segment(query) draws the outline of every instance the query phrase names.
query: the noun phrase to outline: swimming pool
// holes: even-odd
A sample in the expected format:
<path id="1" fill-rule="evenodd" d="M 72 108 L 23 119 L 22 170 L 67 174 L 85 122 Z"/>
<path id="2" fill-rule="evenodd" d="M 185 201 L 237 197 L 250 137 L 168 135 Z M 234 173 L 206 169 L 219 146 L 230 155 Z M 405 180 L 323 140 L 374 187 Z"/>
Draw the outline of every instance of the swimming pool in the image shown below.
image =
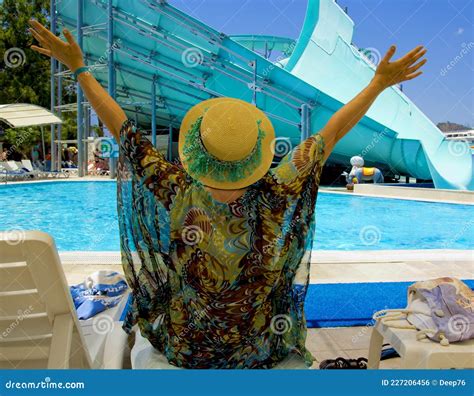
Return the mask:
<path id="1" fill-rule="evenodd" d="M 316 209 L 317 222 L 314 249 L 323 250 L 372 250 L 395 249 L 472 249 L 474 244 L 474 206 L 464 205 L 354 196 L 343 194 L 320 192 Z M 111 181 L 71 181 L 69 182 L 49 182 L 26 184 L 13 184 L 0 186 L 0 230 L 19 230 L 38 229 L 53 235 L 60 251 L 119 251 L 119 235 L 116 210 L 116 183 Z"/>

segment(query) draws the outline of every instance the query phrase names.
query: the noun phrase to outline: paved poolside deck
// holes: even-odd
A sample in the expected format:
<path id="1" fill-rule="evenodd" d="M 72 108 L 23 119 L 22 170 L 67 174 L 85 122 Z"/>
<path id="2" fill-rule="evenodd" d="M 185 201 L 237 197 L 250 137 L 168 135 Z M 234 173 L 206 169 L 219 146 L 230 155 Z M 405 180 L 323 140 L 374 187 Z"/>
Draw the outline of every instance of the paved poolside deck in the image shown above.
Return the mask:
<path id="1" fill-rule="evenodd" d="M 464 279 L 474 279 L 474 251 L 405 251 L 401 256 L 399 251 L 384 251 L 382 252 L 355 252 L 355 256 L 351 258 L 349 254 L 341 254 L 338 260 L 335 252 L 330 253 L 318 252 L 316 259 L 312 264 L 310 280 L 311 284 L 332 283 L 342 283 L 411 281 L 444 276 L 454 276 Z M 317 359 L 313 367 L 318 368 L 320 362 L 326 359 L 339 357 L 350 358 L 367 357 L 372 328 L 368 326 L 359 326 L 355 327 L 327 328 L 308 328 L 307 347 Z M 88 274 L 101 269 L 113 270 L 122 273 L 119 254 L 112 252 L 78 254 L 73 252 L 60 253 L 68 283 L 73 284 L 80 283 Z M 399 357 L 381 362 L 381 368 L 398 368 L 400 364 Z M 398 260 L 395 259 L 398 252 Z"/>
<path id="2" fill-rule="evenodd" d="M 337 357 L 352 358 L 367 357 L 371 332 L 371 328 L 367 326 L 360 326 L 356 327 L 334 328 L 312 328 L 308 329 L 306 346 L 316 359 L 313 368 L 319 368 L 319 363 L 326 359 L 333 359 Z M 122 272 L 121 265 L 115 264 L 85 264 L 81 265 L 73 264 L 65 264 L 63 265 L 69 285 L 81 283 L 87 275 L 97 270 L 104 269 Z M 400 358 L 395 358 L 381 362 L 381 368 L 398 368 L 400 365 Z"/>

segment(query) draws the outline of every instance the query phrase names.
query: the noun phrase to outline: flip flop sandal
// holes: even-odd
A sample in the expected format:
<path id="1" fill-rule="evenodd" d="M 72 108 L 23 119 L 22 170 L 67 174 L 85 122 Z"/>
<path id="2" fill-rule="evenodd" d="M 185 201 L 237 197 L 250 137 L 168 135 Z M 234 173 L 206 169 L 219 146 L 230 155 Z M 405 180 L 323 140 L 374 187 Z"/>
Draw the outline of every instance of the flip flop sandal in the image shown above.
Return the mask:
<path id="1" fill-rule="evenodd" d="M 367 369 L 367 362 L 368 362 L 366 358 L 361 357 L 357 359 L 347 359 L 340 357 L 334 359 L 328 359 L 321 362 L 319 368 L 322 369 Z"/>
<path id="2" fill-rule="evenodd" d="M 401 357 L 400 356 L 396 350 L 393 348 L 392 347 L 388 348 L 382 349 L 380 361 L 385 360 L 397 357 Z"/>

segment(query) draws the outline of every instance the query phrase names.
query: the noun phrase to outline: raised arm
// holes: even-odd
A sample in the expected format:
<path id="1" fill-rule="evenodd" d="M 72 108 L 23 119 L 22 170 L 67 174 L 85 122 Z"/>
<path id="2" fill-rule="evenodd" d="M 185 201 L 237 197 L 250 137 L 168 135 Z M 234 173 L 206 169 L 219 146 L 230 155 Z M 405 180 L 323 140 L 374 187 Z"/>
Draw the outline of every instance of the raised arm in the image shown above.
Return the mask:
<path id="1" fill-rule="evenodd" d="M 40 53 L 52 57 L 56 59 L 65 65 L 73 72 L 80 67 L 85 66 L 82 52 L 69 30 L 65 29 L 62 31 L 68 42 L 65 42 L 48 30 L 36 20 L 30 20 L 29 23 L 31 27 L 29 30 L 38 41 L 41 47 L 33 45 L 31 48 Z M 127 118 L 125 113 L 116 102 L 90 73 L 86 72 L 78 75 L 78 81 L 83 91 L 89 102 L 101 120 L 107 127 L 118 141 L 120 129 L 124 122 Z"/>
<path id="2" fill-rule="evenodd" d="M 324 160 L 329 156 L 336 143 L 354 127 L 366 113 L 379 94 L 389 87 L 395 84 L 412 79 L 423 73 L 417 70 L 426 62 L 426 58 L 416 63 L 427 51 L 423 46 L 418 46 L 396 61 L 390 62 L 391 58 L 395 54 L 396 48 L 393 44 L 379 64 L 372 80 L 361 92 L 332 116 L 328 122 L 319 133 L 323 138 L 325 142 Z"/>

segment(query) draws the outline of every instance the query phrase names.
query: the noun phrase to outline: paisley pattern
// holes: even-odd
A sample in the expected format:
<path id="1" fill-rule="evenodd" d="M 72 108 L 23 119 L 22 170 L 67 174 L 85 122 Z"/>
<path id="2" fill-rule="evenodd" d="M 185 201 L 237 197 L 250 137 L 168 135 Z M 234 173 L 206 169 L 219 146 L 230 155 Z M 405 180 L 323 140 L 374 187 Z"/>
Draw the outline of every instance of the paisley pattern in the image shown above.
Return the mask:
<path id="1" fill-rule="evenodd" d="M 272 169 L 238 199 L 228 204 L 215 201 L 207 190 L 177 165 L 167 162 L 130 120 L 122 125 L 118 174 L 118 207 L 121 236 L 122 262 L 127 280 L 133 291 L 133 302 L 124 325 L 127 332 L 137 323 L 143 335 L 176 366 L 188 368 L 271 368 L 293 353 L 300 355 L 309 367 L 314 359 L 305 347 L 306 332 L 304 301 L 308 285 L 312 242 L 314 231 L 314 211 L 323 161 L 324 142 L 320 135 L 313 135 L 289 152 L 277 167 Z"/>

